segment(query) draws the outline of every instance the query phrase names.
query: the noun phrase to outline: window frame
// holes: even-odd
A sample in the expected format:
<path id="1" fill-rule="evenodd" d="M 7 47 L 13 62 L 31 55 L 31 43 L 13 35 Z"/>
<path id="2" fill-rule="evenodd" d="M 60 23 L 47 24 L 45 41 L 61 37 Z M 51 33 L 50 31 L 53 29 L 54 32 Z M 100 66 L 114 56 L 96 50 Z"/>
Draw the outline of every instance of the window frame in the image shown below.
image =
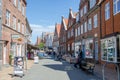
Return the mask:
<path id="1" fill-rule="evenodd" d="M 120 7 L 120 0 L 113 0 L 113 14 L 115 15 L 119 13 L 120 11 L 120 9 L 117 7 Z M 115 10 L 114 8 L 115 6 Z M 119 4 L 118 5 L 118 3 L 119 3 Z M 118 9 L 119 9 L 119 10 L 118 11 Z M 115 13 L 115 11 L 116 11 L 116 12 Z"/>
<path id="2" fill-rule="evenodd" d="M 109 2 L 105 4 L 105 20 L 108 20 L 110 17 L 110 2 Z"/>
<path id="3" fill-rule="evenodd" d="M 95 29 L 98 25 L 98 15 L 96 13 L 94 16 L 94 27 Z"/>
<path id="4" fill-rule="evenodd" d="M 5 24 L 10 27 L 10 17 L 11 15 L 9 10 L 6 10 L 6 15 Z"/>

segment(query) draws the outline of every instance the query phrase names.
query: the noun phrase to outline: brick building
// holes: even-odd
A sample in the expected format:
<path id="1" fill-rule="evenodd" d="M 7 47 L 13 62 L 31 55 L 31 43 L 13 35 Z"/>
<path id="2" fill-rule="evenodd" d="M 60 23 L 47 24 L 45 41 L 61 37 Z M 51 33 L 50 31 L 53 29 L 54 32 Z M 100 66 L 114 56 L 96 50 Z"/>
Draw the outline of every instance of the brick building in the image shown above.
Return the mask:
<path id="1" fill-rule="evenodd" d="M 100 56 L 100 45 L 99 47 L 100 43 L 100 9 L 99 5 L 101 0 L 82 0 L 80 1 L 79 12 L 79 18 L 78 22 L 81 22 L 77 24 L 80 26 L 76 28 L 78 28 L 77 31 L 78 29 L 78 34 L 76 38 L 77 39 L 75 40 L 79 42 L 79 47 L 81 47 L 84 54 L 83 57 L 86 58 L 98 61 L 99 60 L 101 60 L 99 54 Z"/>
<path id="2" fill-rule="evenodd" d="M 67 53 L 71 54 L 69 55 L 74 55 L 74 25 L 76 22 L 76 13 L 73 12 L 72 9 L 69 9 L 69 13 L 68 17 L 69 15 L 67 28 L 67 32 L 66 36 L 67 34 L 66 38 L 67 40 L 66 39 L 67 47 Z"/>
<path id="3" fill-rule="evenodd" d="M 1 34 L 0 38 L 1 44 L 0 46 L 1 50 L 0 49 L 1 53 L 0 51 L 1 57 L 0 55 L 1 59 L 1 62 L 4 64 L 8 64 L 9 62 L 9 55 L 18 56 L 24 56 L 25 50 L 25 43 L 24 45 L 25 41 L 26 23 L 26 4 L 27 6 L 26 0 L 1 0 L 0 2 L 2 3 L 0 9 L 1 7 L 1 19 L 2 19 L 0 24 L 1 26 L 0 32 Z"/>
<path id="4" fill-rule="evenodd" d="M 115 63 L 119 61 L 120 63 L 120 0 L 103 0 L 101 6 L 101 57 L 102 61 L 106 61 Z"/>
<path id="5" fill-rule="evenodd" d="M 58 51 L 59 45 L 59 40 L 60 34 L 61 24 L 57 24 L 56 22 L 55 27 L 55 28 L 53 40 L 53 48 L 56 53 L 60 52 Z"/>
<path id="6" fill-rule="evenodd" d="M 62 16 L 61 25 L 60 33 L 59 42 L 59 53 L 63 54 L 67 53 L 66 50 L 67 49 L 66 46 L 66 34 L 68 22 L 68 19 L 67 19 Z"/>

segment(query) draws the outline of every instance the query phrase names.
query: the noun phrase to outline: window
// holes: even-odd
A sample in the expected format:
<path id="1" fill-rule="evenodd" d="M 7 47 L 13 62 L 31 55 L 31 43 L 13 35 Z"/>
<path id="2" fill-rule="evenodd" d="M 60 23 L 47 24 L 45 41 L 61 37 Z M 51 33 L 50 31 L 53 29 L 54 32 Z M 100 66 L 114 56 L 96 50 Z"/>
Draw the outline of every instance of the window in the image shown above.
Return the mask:
<path id="1" fill-rule="evenodd" d="M 70 44 L 68 44 L 68 51 L 70 51 Z"/>
<path id="2" fill-rule="evenodd" d="M 92 22 L 91 17 L 88 21 L 88 30 L 92 30 Z"/>
<path id="3" fill-rule="evenodd" d="M 22 32 L 24 35 L 24 24 L 22 24 Z"/>
<path id="4" fill-rule="evenodd" d="M 105 6 L 105 20 L 108 20 L 110 17 L 110 3 L 108 2 Z"/>
<path id="5" fill-rule="evenodd" d="M 18 0 L 18 10 L 22 11 L 21 10 L 21 0 Z"/>
<path id="6" fill-rule="evenodd" d="M 74 43 L 72 43 L 72 50 L 74 50 Z"/>
<path id="7" fill-rule="evenodd" d="M 80 35 L 80 27 L 78 27 L 78 35 Z"/>
<path id="8" fill-rule="evenodd" d="M 16 7 L 16 0 L 13 0 L 13 3 Z"/>
<path id="9" fill-rule="evenodd" d="M 82 8 L 80 12 L 82 18 L 83 15 L 83 10 Z"/>
<path id="10" fill-rule="evenodd" d="M 97 15 L 98 14 L 94 15 L 94 27 L 95 29 L 98 25 L 98 20 Z"/>
<path id="11" fill-rule="evenodd" d="M 113 0 L 113 6 L 114 10 L 113 8 L 114 12 L 113 10 L 114 14 L 114 15 L 118 13 L 119 11 L 120 13 L 120 0 Z"/>
<path id="12" fill-rule="evenodd" d="M 87 10 L 87 6 L 85 4 L 84 9 L 84 14 L 86 14 Z"/>
<path id="13" fill-rule="evenodd" d="M 75 35 L 77 38 L 77 27 L 75 30 Z"/>
<path id="14" fill-rule="evenodd" d="M 94 7 L 95 3 L 96 5 L 96 0 L 90 0 L 90 8 Z"/>
<path id="15" fill-rule="evenodd" d="M 22 13 L 24 16 L 25 12 L 24 14 L 25 11 L 23 10 L 25 10 L 23 4 L 22 7 Z"/>
<path id="16" fill-rule="evenodd" d="M 87 22 L 85 22 L 84 25 L 84 31 L 87 32 Z"/>
<path id="17" fill-rule="evenodd" d="M 83 34 L 83 25 L 81 25 L 81 34 Z"/>
<path id="18" fill-rule="evenodd" d="M 17 17 L 13 16 L 13 27 L 12 25 L 13 29 L 17 30 L 16 29 L 16 18 Z"/>
<path id="19" fill-rule="evenodd" d="M 73 35 L 73 28 L 71 31 L 71 38 Z"/>
<path id="20" fill-rule="evenodd" d="M 6 10 L 6 19 L 5 24 L 8 26 L 10 26 L 10 11 Z"/>
<path id="21" fill-rule="evenodd" d="M 18 32 L 20 32 L 20 20 L 18 20 Z"/>

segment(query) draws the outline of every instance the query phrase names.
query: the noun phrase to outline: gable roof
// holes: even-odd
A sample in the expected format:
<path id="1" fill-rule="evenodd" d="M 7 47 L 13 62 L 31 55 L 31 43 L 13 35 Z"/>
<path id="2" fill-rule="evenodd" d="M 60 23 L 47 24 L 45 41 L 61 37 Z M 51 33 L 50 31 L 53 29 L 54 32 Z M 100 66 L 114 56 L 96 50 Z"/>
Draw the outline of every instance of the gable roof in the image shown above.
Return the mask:
<path id="1" fill-rule="evenodd" d="M 65 30 L 67 30 L 68 20 L 66 17 L 65 19 L 62 15 L 62 19 Z"/>
<path id="2" fill-rule="evenodd" d="M 72 11 L 71 7 L 69 10 L 70 14 L 72 17 L 72 18 L 76 18 L 76 13 Z"/>
<path id="3" fill-rule="evenodd" d="M 56 28 L 55 26 L 57 32 L 58 38 L 60 35 L 61 24 L 56 24 Z"/>

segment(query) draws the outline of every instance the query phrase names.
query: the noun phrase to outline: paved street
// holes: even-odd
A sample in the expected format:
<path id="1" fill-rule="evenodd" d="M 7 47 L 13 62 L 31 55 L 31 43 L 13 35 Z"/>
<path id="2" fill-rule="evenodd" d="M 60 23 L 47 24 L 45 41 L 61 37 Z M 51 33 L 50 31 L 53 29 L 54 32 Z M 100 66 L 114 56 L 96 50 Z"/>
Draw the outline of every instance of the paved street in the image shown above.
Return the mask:
<path id="1" fill-rule="evenodd" d="M 43 59 L 39 61 L 39 64 L 34 64 L 32 68 L 29 70 L 28 71 L 23 78 L 18 78 L 14 80 L 102 80 L 96 77 L 96 76 L 86 72 L 79 69 L 74 68 L 73 65 L 68 63 L 64 61 L 60 62 L 61 61 L 56 61 L 52 59 Z"/>

